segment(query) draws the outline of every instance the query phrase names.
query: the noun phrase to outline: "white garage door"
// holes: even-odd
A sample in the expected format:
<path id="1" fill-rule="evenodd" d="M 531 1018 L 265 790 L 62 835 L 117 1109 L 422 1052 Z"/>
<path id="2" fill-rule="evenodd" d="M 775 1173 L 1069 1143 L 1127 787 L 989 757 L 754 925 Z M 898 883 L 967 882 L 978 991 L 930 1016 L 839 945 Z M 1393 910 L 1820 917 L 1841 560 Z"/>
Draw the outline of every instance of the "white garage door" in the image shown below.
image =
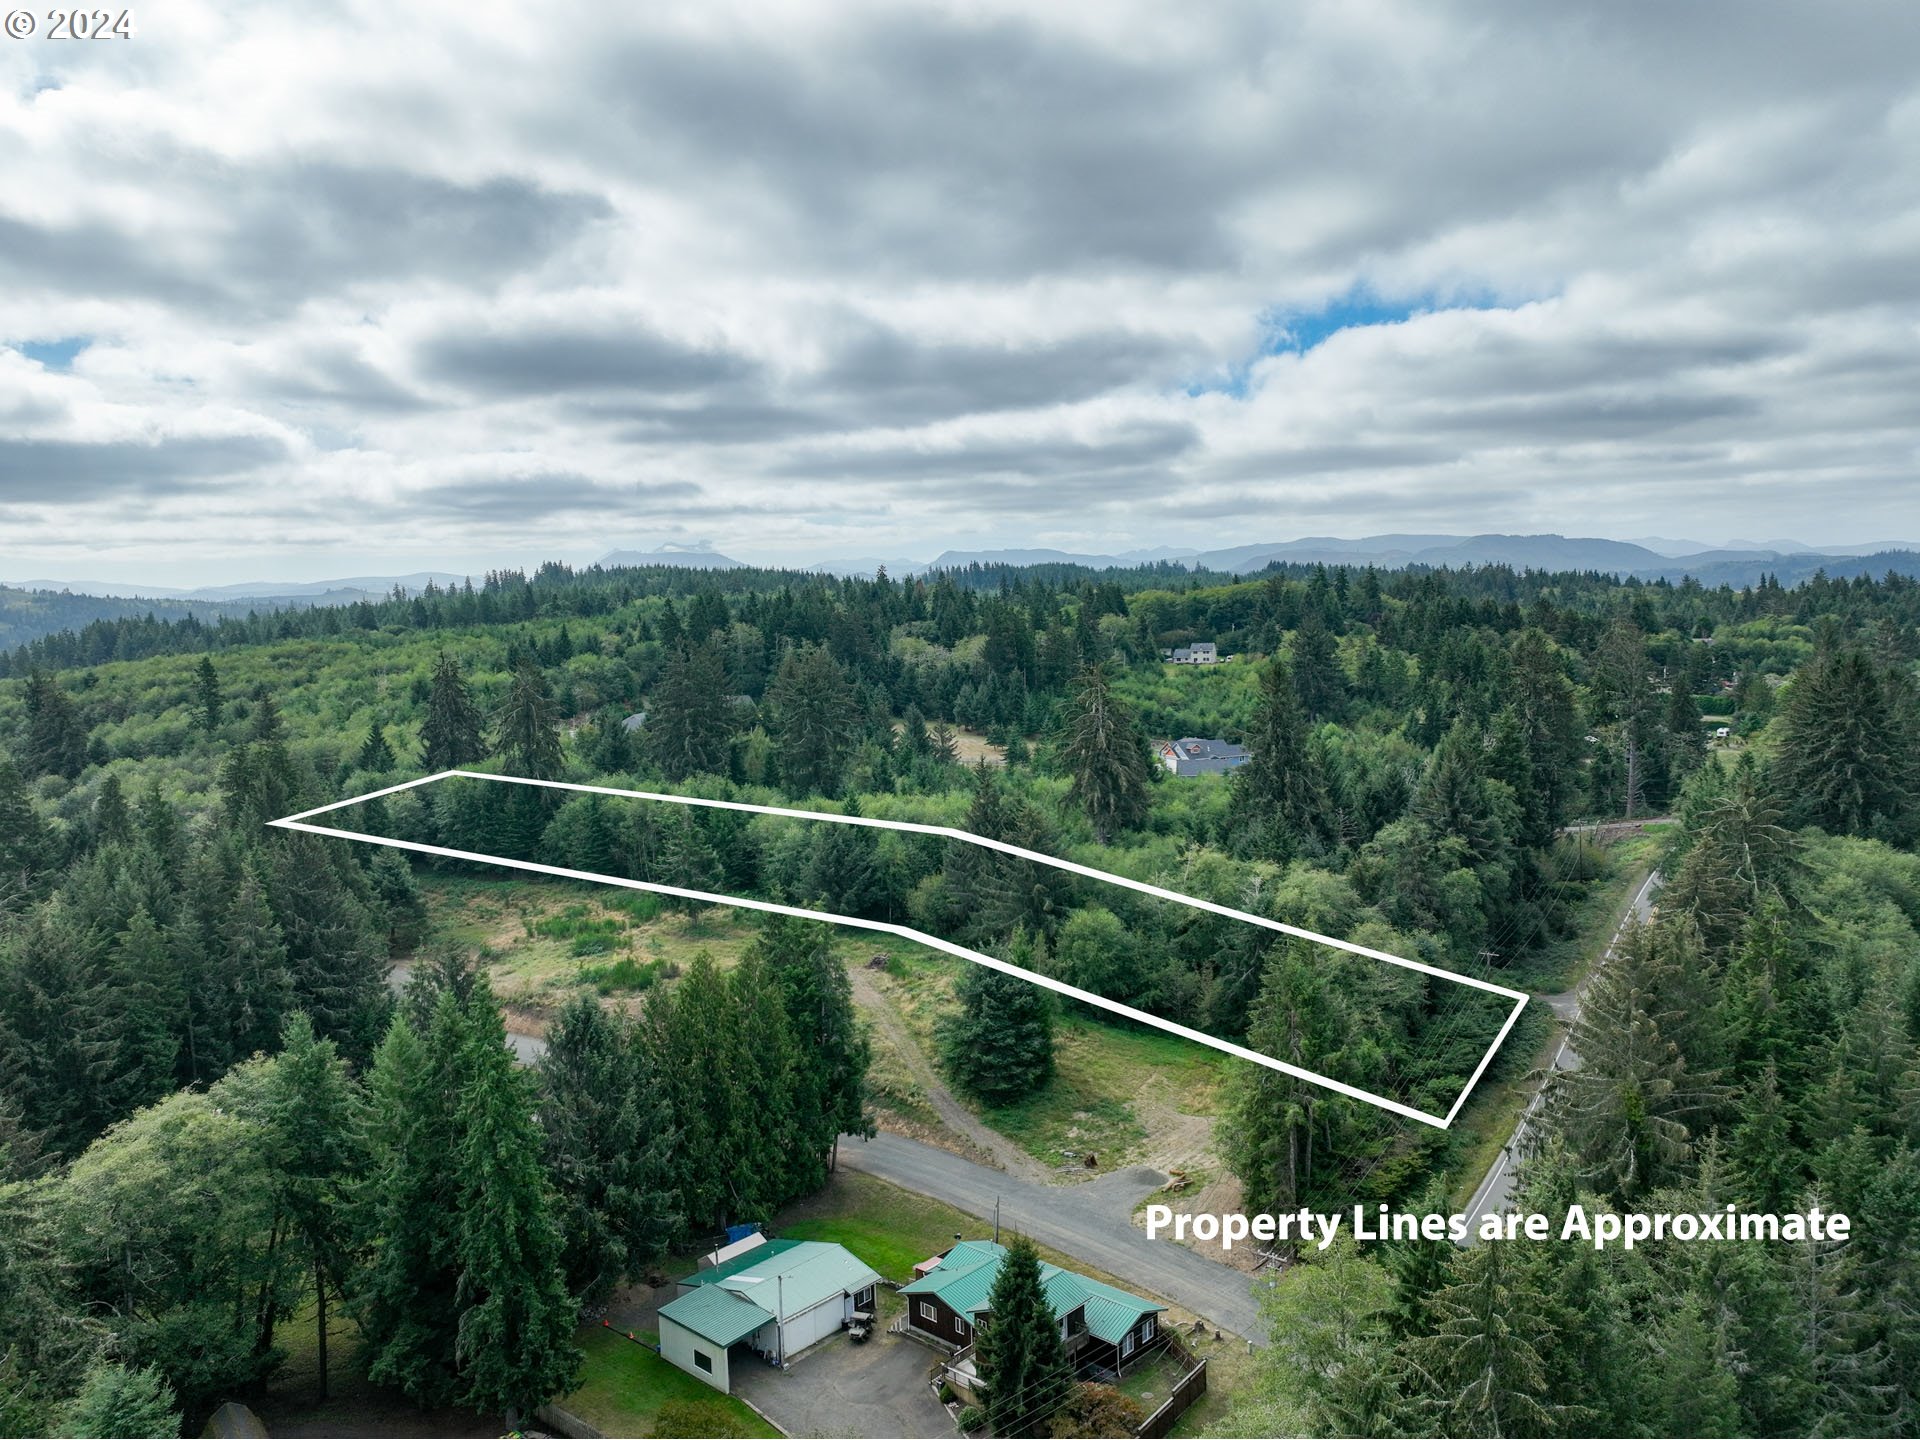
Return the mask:
<path id="1" fill-rule="evenodd" d="M 833 1334 L 841 1328 L 844 1296 L 836 1294 L 824 1302 L 789 1320 L 785 1327 L 787 1353 L 789 1357 Z"/>

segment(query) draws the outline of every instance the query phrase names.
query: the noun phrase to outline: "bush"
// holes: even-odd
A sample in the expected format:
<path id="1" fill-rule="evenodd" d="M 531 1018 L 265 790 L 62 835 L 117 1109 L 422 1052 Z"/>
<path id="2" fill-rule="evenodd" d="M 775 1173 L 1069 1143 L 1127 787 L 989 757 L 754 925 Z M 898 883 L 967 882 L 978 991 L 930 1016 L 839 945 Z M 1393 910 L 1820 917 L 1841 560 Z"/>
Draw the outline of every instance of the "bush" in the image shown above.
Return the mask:
<path id="1" fill-rule="evenodd" d="M 972 1432 L 984 1427 L 986 1421 L 986 1414 L 983 1408 L 976 1405 L 967 1405 L 958 1412 L 957 1423 L 961 1431 Z"/>
<path id="2" fill-rule="evenodd" d="M 577 973 L 580 980 L 595 987 L 599 994 L 608 995 L 618 991 L 643 991 L 652 987 L 661 976 L 664 966 L 658 961 L 639 963 L 630 956 L 624 956 L 610 964 L 582 966 Z"/>

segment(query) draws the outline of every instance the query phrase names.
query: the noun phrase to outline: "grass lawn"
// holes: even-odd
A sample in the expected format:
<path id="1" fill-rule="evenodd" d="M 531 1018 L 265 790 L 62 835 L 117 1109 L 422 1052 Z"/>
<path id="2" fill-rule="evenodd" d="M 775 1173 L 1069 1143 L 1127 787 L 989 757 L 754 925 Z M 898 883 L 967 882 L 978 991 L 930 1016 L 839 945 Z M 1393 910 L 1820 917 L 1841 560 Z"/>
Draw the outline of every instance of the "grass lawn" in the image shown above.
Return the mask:
<path id="1" fill-rule="evenodd" d="M 577 1341 L 586 1355 L 580 1387 L 560 1403 L 568 1410 L 606 1434 L 617 1436 L 713 1436 L 776 1437 L 781 1433 L 740 1400 L 724 1395 L 668 1362 L 647 1347 L 607 1328 L 589 1327 L 578 1333 Z"/>

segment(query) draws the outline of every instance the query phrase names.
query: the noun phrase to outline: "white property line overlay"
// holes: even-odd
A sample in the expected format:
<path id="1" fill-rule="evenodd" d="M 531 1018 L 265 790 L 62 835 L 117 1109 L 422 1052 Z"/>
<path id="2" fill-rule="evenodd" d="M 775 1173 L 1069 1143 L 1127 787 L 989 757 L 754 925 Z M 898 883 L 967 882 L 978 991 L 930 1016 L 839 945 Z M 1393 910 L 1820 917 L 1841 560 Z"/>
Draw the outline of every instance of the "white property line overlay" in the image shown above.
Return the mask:
<path id="1" fill-rule="evenodd" d="M 893 935 L 1019 978 L 1081 1002 L 1443 1130 L 1449 1128 L 1529 1000 L 1523 992 L 1104 871 L 947 826 L 486 773 L 460 769 L 450 769 L 267 822 L 269 826 L 437 856 L 837 924 Z M 969 843 L 1085 877 L 1512 999 L 1516 1003 L 1444 1118 L 1165 1019 L 994 957 L 903 925 L 741 897 L 307 824 L 312 817 L 449 778 L 461 778 L 916 833 Z"/>

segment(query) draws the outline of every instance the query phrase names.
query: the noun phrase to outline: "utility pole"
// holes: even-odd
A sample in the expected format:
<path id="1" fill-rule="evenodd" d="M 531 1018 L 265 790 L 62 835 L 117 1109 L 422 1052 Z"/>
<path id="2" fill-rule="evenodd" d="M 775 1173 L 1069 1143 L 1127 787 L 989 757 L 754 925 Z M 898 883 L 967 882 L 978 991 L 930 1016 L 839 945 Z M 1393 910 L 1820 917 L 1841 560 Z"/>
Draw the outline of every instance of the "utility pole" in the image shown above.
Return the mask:
<path id="1" fill-rule="evenodd" d="M 997 1194 L 995 1205 L 994 1230 L 994 1240 L 997 1245 L 1000 1240 L 1000 1198 Z"/>

